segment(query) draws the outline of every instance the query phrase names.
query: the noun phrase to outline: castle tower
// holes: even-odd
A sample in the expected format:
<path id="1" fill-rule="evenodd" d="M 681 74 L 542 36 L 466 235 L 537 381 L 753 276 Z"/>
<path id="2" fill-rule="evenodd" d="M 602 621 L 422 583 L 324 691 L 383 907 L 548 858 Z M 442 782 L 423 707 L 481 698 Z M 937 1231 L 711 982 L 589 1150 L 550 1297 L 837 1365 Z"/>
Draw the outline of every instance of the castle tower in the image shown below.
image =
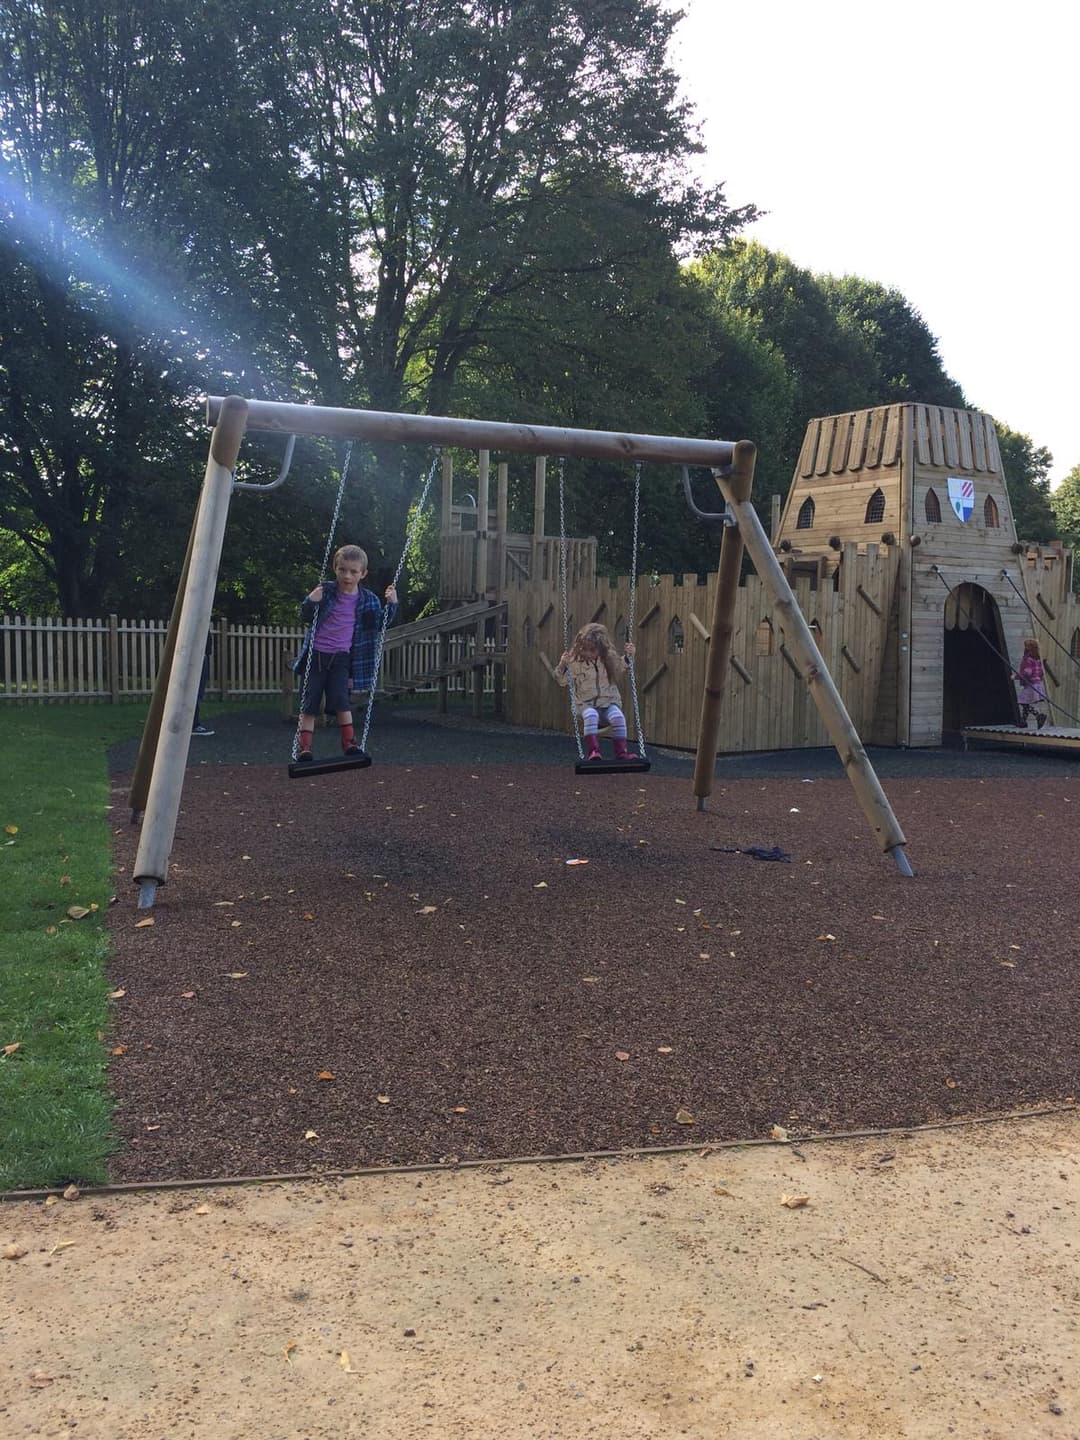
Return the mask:
<path id="1" fill-rule="evenodd" d="M 818 584 L 835 581 L 846 546 L 885 545 L 894 555 L 894 575 L 872 742 L 929 747 L 970 725 L 1015 722 L 1014 686 L 996 650 L 1018 666 L 1025 637 L 1034 633 L 1032 616 L 1003 571 L 1024 592 L 1025 566 L 1021 558 L 993 420 L 980 412 L 908 403 L 811 420 L 774 541 L 789 575 L 816 574 Z"/>

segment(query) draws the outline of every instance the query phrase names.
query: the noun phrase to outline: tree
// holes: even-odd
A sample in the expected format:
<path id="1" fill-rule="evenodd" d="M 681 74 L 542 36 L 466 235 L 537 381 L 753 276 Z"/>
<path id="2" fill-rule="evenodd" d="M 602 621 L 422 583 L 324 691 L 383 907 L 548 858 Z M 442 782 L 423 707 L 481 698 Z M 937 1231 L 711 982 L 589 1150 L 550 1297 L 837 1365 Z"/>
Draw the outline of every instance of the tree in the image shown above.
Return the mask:
<path id="1" fill-rule="evenodd" d="M 1050 502 L 1057 528 L 1057 534 L 1068 546 L 1080 551 L 1080 464 L 1077 464 L 1050 495 Z M 1080 564 L 1074 564 L 1073 582 L 1076 589 L 1080 591 Z"/>
<path id="2" fill-rule="evenodd" d="M 1056 538 L 1057 523 L 1051 506 L 1049 476 L 1053 458 L 1048 449 L 1036 446 L 1030 437 L 1013 431 L 1001 422 L 995 422 L 1006 485 L 1009 494 L 1018 540 L 1025 542 L 1040 542 Z"/>

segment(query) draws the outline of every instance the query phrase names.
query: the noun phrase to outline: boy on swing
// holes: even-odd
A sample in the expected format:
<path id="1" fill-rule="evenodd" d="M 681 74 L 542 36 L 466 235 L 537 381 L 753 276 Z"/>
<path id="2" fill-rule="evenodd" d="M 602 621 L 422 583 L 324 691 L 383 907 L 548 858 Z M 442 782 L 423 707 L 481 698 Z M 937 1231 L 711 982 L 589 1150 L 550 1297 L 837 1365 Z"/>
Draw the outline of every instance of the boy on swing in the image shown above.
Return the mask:
<path id="1" fill-rule="evenodd" d="M 302 697 L 298 761 L 311 762 L 313 733 L 323 696 L 327 712 L 336 712 L 342 750 L 345 756 L 360 756 L 362 747 L 356 742 L 349 690 L 371 690 L 379 635 L 383 624 L 383 606 L 375 594 L 361 585 L 369 570 L 366 551 L 352 544 L 338 548 L 333 559 L 335 579 L 318 584 L 300 604 L 301 620 L 311 626 L 293 671 L 307 676 Z M 398 598 L 393 583 L 386 587 L 387 625 L 396 617 Z"/>

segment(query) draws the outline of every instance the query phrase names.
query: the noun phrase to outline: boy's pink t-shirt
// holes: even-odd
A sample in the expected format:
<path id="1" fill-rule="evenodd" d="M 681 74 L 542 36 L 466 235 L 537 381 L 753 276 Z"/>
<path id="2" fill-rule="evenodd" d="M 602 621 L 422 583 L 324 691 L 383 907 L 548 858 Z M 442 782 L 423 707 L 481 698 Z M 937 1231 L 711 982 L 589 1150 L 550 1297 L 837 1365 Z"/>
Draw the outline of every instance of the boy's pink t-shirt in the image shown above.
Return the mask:
<path id="1" fill-rule="evenodd" d="M 328 617 L 319 624 L 315 638 L 315 650 L 321 653 L 351 652 L 357 608 L 360 596 L 359 590 L 352 594 L 339 593 Z"/>

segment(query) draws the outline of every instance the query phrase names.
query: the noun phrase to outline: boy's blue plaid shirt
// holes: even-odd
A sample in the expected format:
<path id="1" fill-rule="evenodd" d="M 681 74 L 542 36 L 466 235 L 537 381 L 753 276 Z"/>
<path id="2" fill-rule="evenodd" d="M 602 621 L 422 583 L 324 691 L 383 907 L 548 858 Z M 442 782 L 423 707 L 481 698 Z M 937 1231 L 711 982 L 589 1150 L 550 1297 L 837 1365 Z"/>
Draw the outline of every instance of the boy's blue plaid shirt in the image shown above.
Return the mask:
<path id="1" fill-rule="evenodd" d="M 353 689 L 370 690 L 374 679 L 375 662 L 383 616 L 383 604 L 372 591 L 360 587 L 351 649 L 350 676 Z M 317 603 L 305 598 L 300 607 L 301 620 L 311 623 L 301 651 L 293 665 L 294 672 L 301 673 L 306 666 L 307 655 L 320 622 L 329 612 L 337 598 L 337 585 L 335 581 L 323 581 L 323 600 Z M 397 603 L 387 603 L 387 626 L 394 622 L 398 608 Z"/>

